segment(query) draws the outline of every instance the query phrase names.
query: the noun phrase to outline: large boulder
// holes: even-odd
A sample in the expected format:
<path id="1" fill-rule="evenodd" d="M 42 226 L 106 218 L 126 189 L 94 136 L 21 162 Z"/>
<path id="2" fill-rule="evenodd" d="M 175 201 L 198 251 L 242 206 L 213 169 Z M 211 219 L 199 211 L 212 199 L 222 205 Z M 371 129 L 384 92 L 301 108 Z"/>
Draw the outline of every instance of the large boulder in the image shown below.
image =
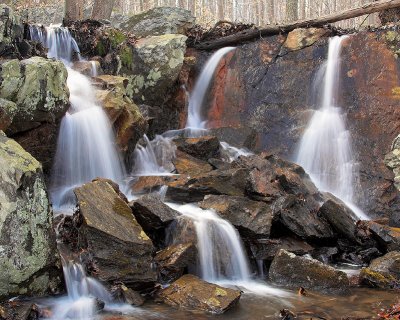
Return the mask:
<path id="1" fill-rule="evenodd" d="M 337 270 L 316 260 L 310 258 L 298 256 L 285 250 L 280 250 L 277 254 L 272 262 L 269 272 L 269 277 L 273 283 L 287 287 L 296 288 L 302 287 L 308 289 L 325 292 L 344 292 L 348 290 L 349 286 L 349 282 L 346 273 Z"/>
<path id="2" fill-rule="evenodd" d="M 159 295 L 163 302 L 169 305 L 176 307 L 192 310 L 204 311 L 216 314 L 221 314 L 236 305 L 241 296 L 241 291 L 227 288 L 206 282 L 193 275 L 188 274 L 183 276 L 174 282 L 168 287 L 160 292 Z"/>
<path id="3" fill-rule="evenodd" d="M 154 248 L 150 239 L 136 220 L 128 204 L 120 197 L 111 184 L 103 180 L 98 180 L 86 184 L 74 190 L 78 203 L 81 223 L 79 227 L 79 248 L 84 250 L 84 259 L 88 270 L 92 271 L 99 280 L 113 284 L 117 282 L 122 282 L 127 286 L 134 289 L 140 289 L 152 285 L 156 279 L 156 274 L 151 267 Z"/>
<path id="4" fill-rule="evenodd" d="M 356 222 L 359 220 L 352 210 L 346 206 L 346 204 L 337 198 L 330 194 L 328 194 L 329 199 L 322 205 L 319 211 L 320 216 L 324 217 L 341 237 L 343 236 L 354 242 L 358 242 L 357 241 L 355 233 L 356 229 Z"/>
<path id="5" fill-rule="evenodd" d="M 13 140 L 6 137 L 4 133 L 0 131 L 0 272 L 0 300 L 17 295 L 42 295 L 53 292 L 58 286 L 60 282 L 61 273 L 56 246 L 55 234 L 52 225 L 52 212 L 49 202 L 41 166 L 39 162 L 35 159 Z"/>
<path id="6" fill-rule="evenodd" d="M 400 289 L 400 251 L 392 251 L 384 256 L 376 259 L 372 261 L 368 268 L 361 269 L 360 277 L 361 282 L 370 286 L 385 289 Z"/>
<path id="7" fill-rule="evenodd" d="M 60 9 L 60 5 L 46 5 L 44 6 L 32 6 L 19 10 L 19 13 L 24 21 L 35 24 L 41 24 L 45 26 L 52 24 L 62 24 L 64 16 L 64 11 Z"/>
<path id="8" fill-rule="evenodd" d="M 168 34 L 138 40 L 130 57 L 129 58 L 132 62 L 131 71 L 122 73 L 129 77 L 130 82 L 127 89 L 128 94 L 137 104 L 148 104 L 156 106 L 161 106 L 166 99 L 169 92 L 178 78 L 181 69 L 183 64 L 186 47 L 186 36 L 173 34 Z"/>
<path id="9" fill-rule="evenodd" d="M 181 34 L 185 35 L 187 30 L 193 26 L 195 22 L 195 18 L 190 11 L 182 8 L 172 7 L 157 7 L 133 16 L 119 24 L 119 28 L 125 31 L 131 32 L 140 37 L 155 36 L 169 34 Z"/>
<path id="10" fill-rule="evenodd" d="M 163 247 L 165 243 L 165 230 L 174 220 L 180 216 L 180 213 L 174 210 L 162 202 L 158 196 L 154 195 L 145 195 L 129 204 L 136 219 L 143 228 L 146 233 L 157 247 Z"/>
<path id="11" fill-rule="evenodd" d="M 265 203 L 251 200 L 245 197 L 218 195 L 207 195 L 199 205 L 204 209 L 213 209 L 223 218 L 229 221 L 238 229 L 242 236 L 252 238 L 268 238 L 270 234 L 273 216 L 273 211 L 271 207 Z"/>
<path id="12" fill-rule="evenodd" d="M 212 171 L 212 167 L 209 163 L 202 160 L 196 158 L 186 153 L 181 151 L 177 149 L 175 159 L 172 161 L 178 174 L 184 174 L 190 176 L 195 176 L 204 173 Z"/>
<path id="13" fill-rule="evenodd" d="M 21 61 L 15 60 L 4 61 L 1 65 L 1 70 L 0 97 L 13 102 L 17 105 L 17 110 L 13 112 L 4 112 L 12 116 L 11 123 L 6 130 L 6 134 L 13 134 L 29 130 L 37 127 L 44 123 L 54 123 L 64 115 L 69 105 L 69 93 L 66 82 L 67 76 L 67 71 L 62 62 L 49 60 L 39 57 L 35 57 Z M 5 105 L 8 109 L 11 105 Z"/>

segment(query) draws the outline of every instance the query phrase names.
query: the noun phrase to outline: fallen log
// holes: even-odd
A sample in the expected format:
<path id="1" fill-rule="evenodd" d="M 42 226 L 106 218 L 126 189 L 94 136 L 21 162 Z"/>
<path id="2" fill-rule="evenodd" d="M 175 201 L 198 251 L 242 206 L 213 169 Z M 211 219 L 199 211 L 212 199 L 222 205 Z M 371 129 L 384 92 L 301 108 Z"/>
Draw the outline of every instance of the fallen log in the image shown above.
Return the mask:
<path id="1" fill-rule="evenodd" d="M 276 35 L 276 34 L 287 33 L 297 28 L 318 27 L 322 27 L 328 24 L 369 14 L 389 9 L 398 8 L 400 7 L 400 0 L 382 0 L 367 4 L 360 7 L 346 10 L 317 18 L 297 21 L 284 25 L 270 25 L 261 29 L 250 29 L 231 35 L 210 41 L 202 42 L 195 46 L 197 49 L 204 50 L 212 50 L 232 45 L 236 45 L 240 43 L 252 40 L 258 37 Z"/>

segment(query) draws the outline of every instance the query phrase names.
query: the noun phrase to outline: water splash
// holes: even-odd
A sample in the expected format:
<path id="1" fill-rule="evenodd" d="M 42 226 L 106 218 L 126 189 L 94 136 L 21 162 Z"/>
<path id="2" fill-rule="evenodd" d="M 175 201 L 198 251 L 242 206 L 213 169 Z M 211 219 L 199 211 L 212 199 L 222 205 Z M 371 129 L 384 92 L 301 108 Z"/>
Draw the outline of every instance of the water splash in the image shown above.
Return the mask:
<path id="1" fill-rule="evenodd" d="M 245 148 L 238 148 L 231 145 L 226 142 L 221 141 L 220 143 L 221 147 L 222 158 L 226 159 L 228 162 L 232 162 L 242 156 L 247 157 L 253 155 L 254 153 L 249 150 Z"/>
<path id="2" fill-rule="evenodd" d="M 215 71 L 218 66 L 220 61 L 226 54 L 235 49 L 234 47 L 225 47 L 215 52 L 209 59 L 202 70 L 200 75 L 196 83 L 192 92 L 189 97 L 188 116 L 185 130 L 186 129 L 189 135 L 193 136 L 197 136 L 202 135 L 202 133 L 206 128 L 206 121 L 203 117 L 202 112 L 204 101 L 206 94 L 214 75 Z"/>
<path id="3" fill-rule="evenodd" d="M 174 168 L 172 161 L 175 157 L 176 147 L 171 138 L 160 136 L 162 135 L 157 135 L 154 140 L 150 141 L 146 134 L 142 137 L 146 146 L 139 145 L 135 148 L 133 156 L 134 162 L 134 166 L 132 170 L 132 176 L 160 176 L 171 175 Z"/>
<path id="4" fill-rule="evenodd" d="M 323 191 L 330 192 L 345 202 L 354 212 L 361 219 L 369 219 L 354 203 L 355 186 L 358 182 L 358 176 L 359 172 L 358 165 L 354 158 L 350 132 L 346 129 L 345 124 L 346 118 L 338 104 L 340 75 L 341 66 L 340 55 L 342 47 L 342 41 L 348 37 L 335 37 L 330 39 L 328 58 L 326 63 L 321 71 L 324 72 L 322 94 L 320 105 L 320 109 L 315 112 L 301 140 L 296 162 L 300 164 L 304 168 L 318 188 Z"/>

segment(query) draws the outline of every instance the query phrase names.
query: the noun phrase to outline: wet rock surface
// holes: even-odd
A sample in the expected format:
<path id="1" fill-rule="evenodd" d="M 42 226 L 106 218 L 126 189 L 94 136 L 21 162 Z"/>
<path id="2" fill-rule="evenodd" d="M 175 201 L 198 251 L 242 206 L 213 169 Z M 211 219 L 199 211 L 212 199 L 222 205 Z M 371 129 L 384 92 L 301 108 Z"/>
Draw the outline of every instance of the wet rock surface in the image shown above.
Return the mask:
<path id="1" fill-rule="evenodd" d="M 15 141 L 6 137 L 4 133 L 0 130 L 0 189 L 0 235 L 0 299 L 20 295 L 42 295 L 57 291 L 61 280 L 61 272 L 56 247 L 55 234 L 52 227 L 53 215 L 48 198 L 41 165 Z"/>
<path id="2" fill-rule="evenodd" d="M 273 215 L 273 211 L 271 207 L 264 203 L 250 200 L 245 197 L 239 197 L 219 195 L 207 195 L 199 205 L 204 209 L 213 209 L 224 219 L 229 221 L 238 229 L 242 236 L 254 238 L 269 238 Z"/>
<path id="3" fill-rule="evenodd" d="M 388 252 L 393 251 L 400 251 L 400 229 L 378 224 L 374 222 L 369 222 L 368 225 L 370 231 L 384 250 Z"/>
<path id="4" fill-rule="evenodd" d="M 296 256 L 296 255 L 285 250 L 280 250 L 276 255 L 271 265 L 269 272 L 269 277 L 273 283 L 287 287 L 296 288 L 302 287 L 308 289 L 325 292 L 346 292 L 349 287 L 349 281 L 346 274 L 320 262 L 311 258 Z"/>
<path id="5" fill-rule="evenodd" d="M 196 246 L 192 243 L 182 243 L 180 244 L 172 245 L 158 252 L 157 253 L 154 259 L 157 266 L 160 281 L 163 283 L 170 283 L 176 280 L 182 276 L 185 271 L 190 266 L 192 267 L 196 265 L 196 255 L 197 251 Z"/>
<path id="6" fill-rule="evenodd" d="M 180 213 L 167 206 L 157 195 L 146 195 L 128 204 L 132 210 L 133 214 L 146 233 L 152 240 L 155 245 L 159 248 L 164 246 L 165 242 L 165 230 L 176 218 L 180 216 Z"/>
<path id="7" fill-rule="evenodd" d="M 356 229 L 356 222 L 359 220 L 352 210 L 346 206 L 346 204 L 329 193 L 327 196 L 329 199 L 323 204 L 319 210 L 319 214 L 327 220 L 337 233 L 338 232 L 342 237 L 343 235 L 353 242 L 357 242 L 355 233 Z"/>
<path id="8" fill-rule="evenodd" d="M 239 300 L 241 295 L 240 291 L 232 289 L 220 287 L 220 286 L 206 282 L 192 275 L 184 275 L 173 283 L 167 288 L 162 290 L 159 295 L 163 302 L 174 307 L 208 312 L 216 314 L 220 314 L 235 306 Z"/>
<path id="9" fill-rule="evenodd" d="M 111 293 L 114 299 L 119 302 L 128 304 L 136 306 L 140 306 L 144 304 L 145 300 L 140 294 L 140 293 L 131 289 L 130 289 L 123 284 L 120 284 L 115 286 L 111 288 Z"/>
<path id="10" fill-rule="evenodd" d="M 177 146 L 178 150 L 185 152 L 190 155 L 201 160 L 206 161 L 211 158 L 218 158 L 220 154 L 220 146 L 219 141 L 216 137 L 210 136 L 206 136 L 202 137 L 196 138 L 191 138 L 175 139 L 174 142 Z"/>
<path id="11" fill-rule="evenodd" d="M 370 286 L 385 289 L 396 289 L 400 288 L 400 251 L 392 251 L 383 256 L 372 261 L 368 268 L 364 268 L 361 272 L 360 277 L 361 282 Z"/>
<path id="12" fill-rule="evenodd" d="M 156 275 L 151 266 L 154 248 L 150 239 L 136 220 L 126 202 L 120 197 L 111 184 L 104 181 L 94 181 L 74 190 L 78 201 L 81 224 L 79 228 L 79 247 L 84 250 L 84 257 L 86 268 L 100 280 L 112 284 L 117 281 L 122 282 L 127 286 L 133 289 L 141 289 L 152 285 L 156 279 Z"/>

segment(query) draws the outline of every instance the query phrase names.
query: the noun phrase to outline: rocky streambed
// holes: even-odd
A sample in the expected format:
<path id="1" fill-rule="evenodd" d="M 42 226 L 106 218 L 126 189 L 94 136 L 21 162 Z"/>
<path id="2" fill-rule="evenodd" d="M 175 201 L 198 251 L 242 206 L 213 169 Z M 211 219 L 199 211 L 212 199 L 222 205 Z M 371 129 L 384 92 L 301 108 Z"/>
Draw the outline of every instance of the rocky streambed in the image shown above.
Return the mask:
<path id="1" fill-rule="evenodd" d="M 77 61 L 78 52 L 67 68 L 60 62 L 45 57 L 42 38 L 33 38 L 44 29 L 23 24 L 11 8 L 1 5 L 2 56 L 0 74 L 0 252 L 0 319 L 74 318 L 83 305 L 92 317 L 104 319 L 216 318 L 253 319 L 276 318 L 369 319 L 395 315 L 400 285 L 400 239 L 398 195 L 399 165 L 398 44 L 400 36 L 396 26 L 358 32 L 343 42 L 343 64 L 344 84 L 340 98 L 354 142 L 354 153 L 361 167 L 356 202 L 372 219 L 361 221 L 345 203 L 330 193 L 320 191 L 302 167 L 292 162 L 294 150 L 316 105 L 312 97 L 312 80 L 327 56 L 328 38 L 337 31 L 329 29 L 302 29 L 240 45 L 225 55 L 215 71 L 202 111 L 210 128 L 197 137 L 185 137 L 184 125 L 188 112 L 188 94 L 210 53 L 193 48 L 193 18 L 189 12 L 167 8 L 156 10 L 120 23 L 121 29 L 96 21 L 75 22 L 69 26 L 83 56 L 93 61 Z M 90 77 L 98 103 L 106 113 L 115 132 L 115 145 L 128 170 L 124 181 L 112 181 L 102 176 L 72 188 L 76 205 L 72 214 L 59 210 L 55 218 L 48 195 L 56 145 L 61 119 L 71 107 L 70 94 L 67 84 L 68 67 Z M 141 171 L 153 159 L 158 172 Z M 151 150 L 153 157 L 142 157 Z"/>

